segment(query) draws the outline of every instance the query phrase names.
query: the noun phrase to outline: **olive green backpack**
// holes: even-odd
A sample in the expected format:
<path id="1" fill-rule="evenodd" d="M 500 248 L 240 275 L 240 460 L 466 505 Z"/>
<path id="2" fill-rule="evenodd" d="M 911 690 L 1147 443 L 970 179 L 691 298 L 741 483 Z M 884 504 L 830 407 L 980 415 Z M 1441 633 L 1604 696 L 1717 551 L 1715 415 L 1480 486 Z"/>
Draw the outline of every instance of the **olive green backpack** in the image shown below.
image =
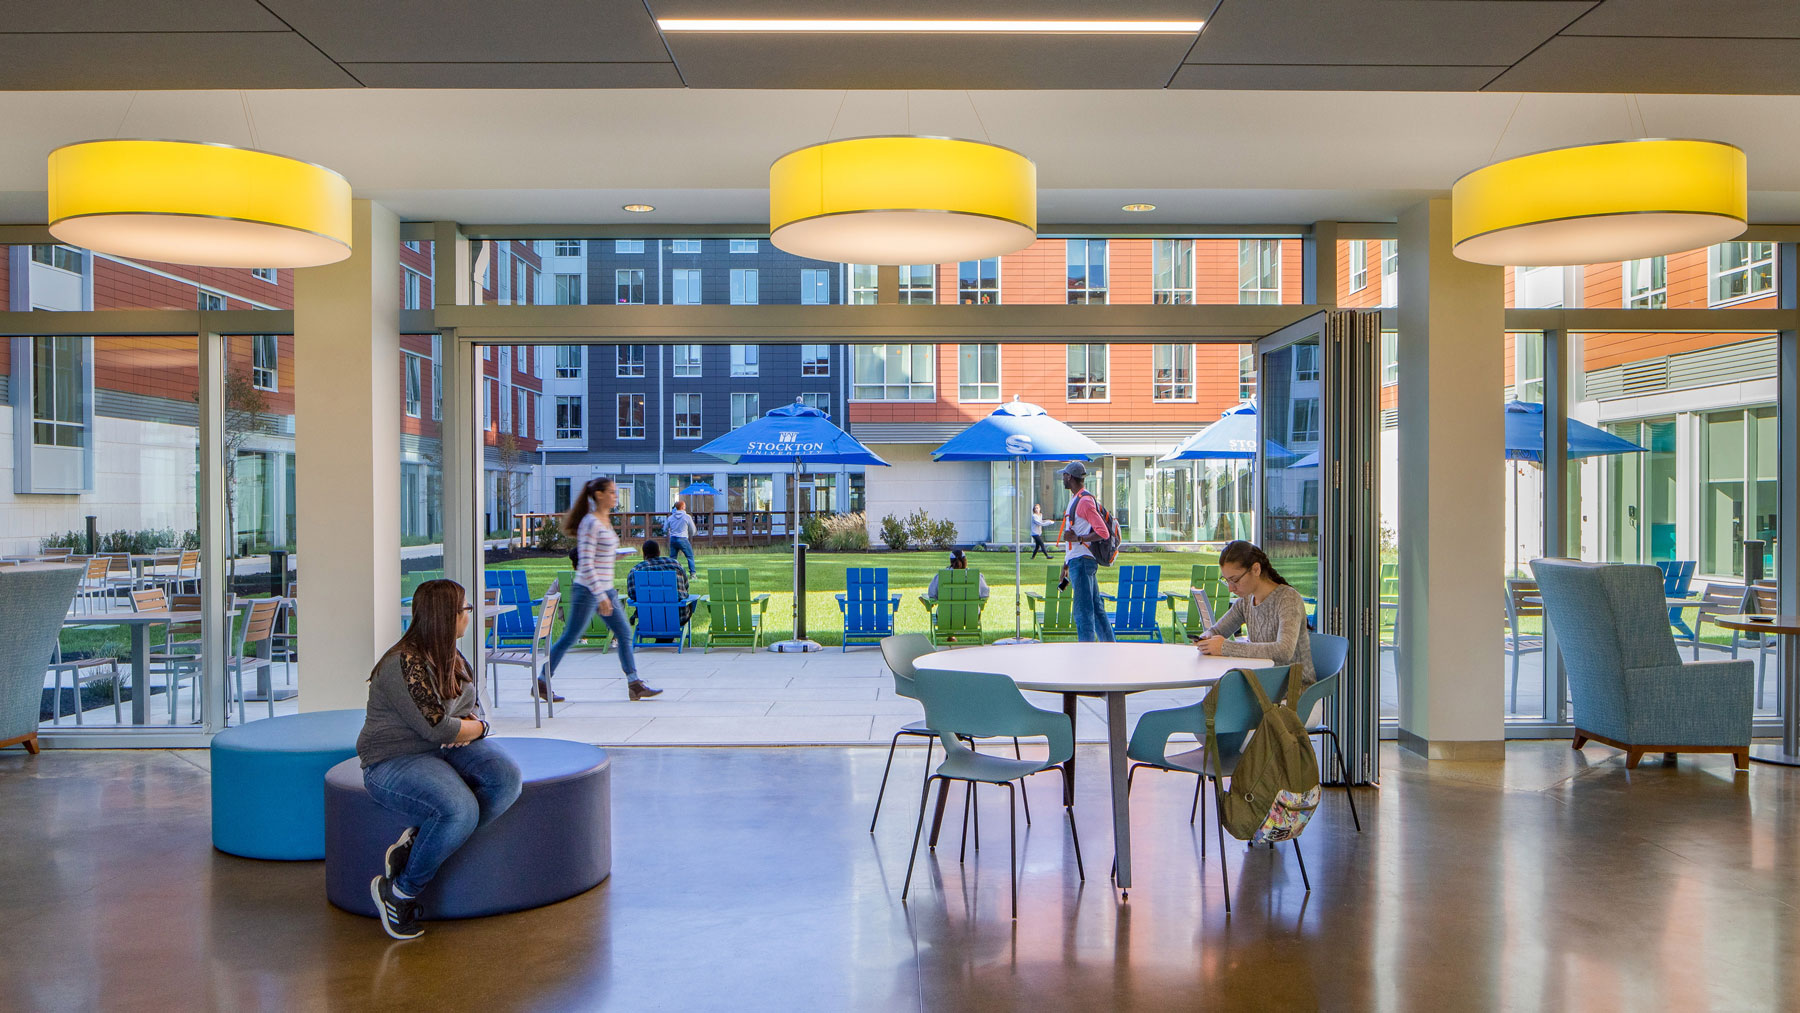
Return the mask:
<path id="1" fill-rule="evenodd" d="M 1303 676 L 1299 665 L 1289 666 L 1281 698 L 1271 703 L 1260 680 L 1253 672 L 1239 671 L 1262 711 L 1229 779 L 1229 791 L 1222 787 L 1217 798 L 1221 824 L 1234 838 L 1260 843 L 1298 838 L 1320 802 L 1320 785 L 1316 755 L 1304 725 L 1290 702 L 1299 698 Z M 1203 702 L 1207 748 L 1212 770 L 1222 770 L 1215 728 L 1220 695 L 1216 689 Z M 1226 714 L 1224 735 L 1242 731 L 1249 715 Z"/>

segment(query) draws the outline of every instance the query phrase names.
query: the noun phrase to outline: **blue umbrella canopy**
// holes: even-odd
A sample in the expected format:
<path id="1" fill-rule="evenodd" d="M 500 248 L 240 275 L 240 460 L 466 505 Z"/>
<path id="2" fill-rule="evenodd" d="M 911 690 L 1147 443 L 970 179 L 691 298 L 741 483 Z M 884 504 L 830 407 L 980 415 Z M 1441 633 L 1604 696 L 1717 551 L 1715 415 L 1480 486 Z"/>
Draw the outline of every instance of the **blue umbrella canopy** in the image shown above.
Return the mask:
<path id="1" fill-rule="evenodd" d="M 697 448 L 695 452 L 720 458 L 728 463 L 756 463 L 799 462 L 803 464 L 857 464 L 887 466 L 885 462 L 849 434 L 831 422 L 828 413 L 798 402 L 776 407 L 757 419 Z"/>
<path id="2" fill-rule="evenodd" d="M 1523 402 L 1514 400 L 1505 404 L 1505 459 L 1541 462 L 1546 446 L 1544 406 L 1540 403 Z M 1580 421 L 1569 419 L 1567 423 L 1567 458 L 1579 458 L 1646 451 L 1644 447 Z"/>
<path id="3" fill-rule="evenodd" d="M 1297 460 L 1286 466 L 1289 470 L 1312 468 L 1317 468 L 1321 462 L 1317 451 L 1312 451 Z"/>
<path id="4" fill-rule="evenodd" d="M 1048 460 L 1052 461 L 1087 460 L 1105 455 L 1104 448 L 1068 425 L 1053 418 L 1041 406 L 1020 401 L 1015 395 L 1014 401 L 1002 405 L 934 450 L 933 459 L 946 461 Z"/>
<path id="5" fill-rule="evenodd" d="M 1174 450 L 1160 458 L 1160 462 L 1209 459 L 1254 459 L 1256 455 L 1256 408 L 1252 402 L 1244 401 L 1222 413 L 1221 418 L 1182 443 Z M 1271 439 L 1265 446 L 1265 458 L 1270 459 L 1283 459 L 1297 456 Z"/>
<path id="6" fill-rule="evenodd" d="M 706 482 L 694 482 L 680 490 L 679 495 L 687 496 L 700 495 L 719 495 L 719 491 Z"/>

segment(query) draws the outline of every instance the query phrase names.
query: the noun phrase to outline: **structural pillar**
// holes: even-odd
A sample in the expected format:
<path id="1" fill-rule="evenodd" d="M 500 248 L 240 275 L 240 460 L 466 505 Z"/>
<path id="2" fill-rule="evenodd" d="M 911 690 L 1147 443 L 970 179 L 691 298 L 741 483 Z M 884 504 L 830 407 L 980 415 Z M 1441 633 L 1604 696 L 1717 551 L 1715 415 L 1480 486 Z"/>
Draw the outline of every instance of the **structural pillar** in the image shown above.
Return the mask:
<path id="1" fill-rule="evenodd" d="M 1504 336 L 1502 269 L 1460 261 L 1451 252 L 1449 199 L 1433 199 L 1405 211 L 1399 219 L 1399 560 L 1400 600 L 1398 660 L 1401 746 L 1432 759 L 1504 759 L 1502 593 L 1504 510 L 1503 340 Z"/>
<path id="2" fill-rule="evenodd" d="M 299 700 L 302 711 L 365 707 L 369 672 L 379 656 L 399 638 L 400 472 L 398 461 L 401 407 L 399 220 L 395 214 L 368 200 L 353 201 L 352 256 L 335 264 L 295 272 L 295 386 L 298 559 L 304 594 L 300 632 L 302 671 Z"/>

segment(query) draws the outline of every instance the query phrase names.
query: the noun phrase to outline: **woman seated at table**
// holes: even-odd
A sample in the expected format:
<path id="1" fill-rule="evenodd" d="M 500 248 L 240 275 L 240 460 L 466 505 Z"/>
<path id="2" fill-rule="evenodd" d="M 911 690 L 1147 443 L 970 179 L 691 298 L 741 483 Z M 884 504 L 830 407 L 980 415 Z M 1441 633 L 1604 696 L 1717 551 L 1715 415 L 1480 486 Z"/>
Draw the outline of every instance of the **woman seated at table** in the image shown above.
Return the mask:
<path id="1" fill-rule="evenodd" d="M 1236 599 L 1212 626 L 1194 638 L 1202 655 L 1267 659 L 1278 664 L 1301 665 L 1304 684 L 1317 678 L 1313 670 L 1304 599 L 1273 567 L 1263 550 L 1249 542 L 1238 540 L 1226 544 L 1219 557 L 1221 577 Z M 1247 628 L 1247 640 L 1230 640 L 1242 628 Z"/>
<path id="2" fill-rule="evenodd" d="M 967 568 L 967 561 L 962 549 L 952 549 L 948 567 L 955 570 L 962 570 Z M 977 584 L 979 597 L 984 600 L 989 597 L 990 590 L 983 575 L 977 571 Z M 928 599 L 937 600 L 939 587 L 939 575 L 934 574 L 930 582 L 926 595 Z"/>

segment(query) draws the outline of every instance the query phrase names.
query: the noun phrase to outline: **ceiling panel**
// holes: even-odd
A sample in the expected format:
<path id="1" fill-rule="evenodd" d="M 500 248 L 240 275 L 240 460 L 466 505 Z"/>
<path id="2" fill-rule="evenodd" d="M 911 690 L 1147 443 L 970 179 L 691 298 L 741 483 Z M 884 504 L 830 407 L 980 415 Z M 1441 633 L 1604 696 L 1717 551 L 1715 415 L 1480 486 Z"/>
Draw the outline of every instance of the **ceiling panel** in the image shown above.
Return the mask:
<path id="1" fill-rule="evenodd" d="M 1724 94 L 1800 94 L 1800 39 L 1695 39 L 1588 37 L 1556 37 L 1494 81 L 1487 90 L 1528 91 Z"/>
<path id="2" fill-rule="evenodd" d="M 1653 36 L 1708 38 L 1764 38 L 1779 37 L 1800 38 L 1800 4 L 1792 0 L 1688 0 L 1679 3 L 1668 0 L 1605 0 L 1562 33 L 1570 35 Z"/>
<path id="3" fill-rule="evenodd" d="M 682 33 L 669 36 L 669 44 L 686 82 L 694 88 L 865 89 L 1160 89 L 1166 86 L 1191 44 L 1191 36 L 937 35 L 761 35 Z"/>
<path id="4" fill-rule="evenodd" d="M 8 32 L 92 32 L 99 28 L 117 32 L 156 31 L 286 31 L 288 27 L 255 0 L 66 0 L 56 3 L 5 3 L 0 25 Z"/>
<path id="5" fill-rule="evenodd" d="M 1263 64 L 1206 65 L 1188 64 L 1183 66 L 1170 84 L 1172 88 L 1227 90 L 1381 91 L 1458 91 L 1477 90 L 1505 70 L 1505 66 L 1324 66 Z"/>
<path id="6" fill-rule="evenodd" d="M 346 3 L 341 0 L 265 0 L 271 9 L 314 44 L 339 62 L 643 62 L 666 61 L 669 56 L 641 0 L 535 0 L 531 4 L 499 3 L 488 0 L 385 0 L 379 3 Z"/>
<path id="7" fill-rule="evenodd" d="M 1187 62 L 1238 64 L 1510 65 L 1592 7 L 1591 0 L 1337 0 L 1224 0 L 1203 32 Z"/>
<path id="8" fill-rule="evenodd" d="M 0 89 L 33 90 L 333 88 L 356 87 L 356 81 L 305 41 L 292 33 L 177 32 L 140 34 L 106 33 L 16 34 L 0 32 Z"/>
<path id="9" fill-rule="evenodd" d="M 346 63 L 343 67 L 370 88 L 560 89 L 678 88 L 683 85 L 674 63 Z"/>

